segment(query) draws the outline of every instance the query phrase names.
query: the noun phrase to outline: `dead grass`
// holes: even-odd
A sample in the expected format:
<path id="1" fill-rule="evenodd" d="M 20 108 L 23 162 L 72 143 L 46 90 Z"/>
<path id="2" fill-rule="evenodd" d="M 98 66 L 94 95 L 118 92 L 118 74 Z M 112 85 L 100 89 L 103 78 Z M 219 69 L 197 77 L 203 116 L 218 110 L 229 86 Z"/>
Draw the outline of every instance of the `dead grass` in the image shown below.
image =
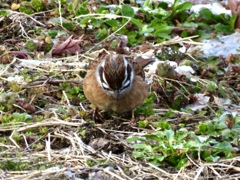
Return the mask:
<path id="1" fill-rule="evenodd" d="M 59 101 L 55 102 L 55 97 L 49 106 L 43 109 L 35 105 L 36 110 L 35 114 L 51 114 L 51 118 L 45 118 L 39 122 L 13 122 L 5 123 L 0 125 L 0 135 L 5 137 L 5 143 L 0 143 L 0 159 L 1 163 L 14 162 L 14 167 L 18 164 L 26 164 L 25 168 L 20 166 L 18 171 L 9 170 L 2 168 L 0 175 L 1 179 L 9 180 L 22 179 L 20 180 L 55 179 L 115 179 L 119 180 L 128 179 L 177 179 L 181 180 L 214 179 L 240 179 L 240 157 L 236 157 L 231 159 L 223 159 L 215 163 L 206 163 L 199 160 L 194 160 L 189 156 L 189 161 L 187 166 L 178 170 L 172 168 L 168 166 L 158 167 L 152 164 L 131 158 L 131 145 L 126 140 L 127 136 L 138 135 L 147 133 L 145 129 L 132 128 L 126 127 L 128 124 L 111 126 L 107 128 L 97 124 L 92 124 L 83 119 L 76 112 L 72 117 L 64 119 L 62 114 L 57 113 L 55 109 L 60 105 L 68 109 L 74 108 L 64 91 L 62 91 L 63 97 Z M 86 71 L 85 65 L 97 52 L 93 51 L 87 54 L 62 58 L 56 58 L 30 59 L 24 60 L 15 57 L 10 64 L 3 66 L 0 71 L 0 78 L 6 85 L 9 81 L 9 76 L 15 77 L 22 73 L 22 69 L 26 69 L 30 72 L 37 72 L 41 73 L 41 78 L 30 82 L 21 79 L 17 82 L 22 88 L 19 95 L 29 92 L 33 93 L 29 102 L 30 106 L 39 95 L 30 91 L 33 88 L 37 89 L 45 87 L 49 90 L 51 84 L 58 84 L 62 82 L 70 82 L 80 86 L 81 78 L 78 73 Z M 7 27 L 10 29 L 16 27 L 16 24 L 21 25 L 22 33 L 22 37 L 26 38 L 26 31 L 22 25 L 24 18 L 31 20 L 35 23 L 44 27 L 44 25 L 31 17 L 14 12 L 8 16 L 15 20 Z M 190 38 L 180 38 L 178 37 L 170 41 L 155 45 L 155 48 L 171 44 L 189 44 L 196 45 Z M 97 132 L 95 136 L 83 139 L 78 133 L 85 128 L 91 134 Z M 64 78 L 63 80 L 51 79 L 50 73 L 57 72 Z M 113 153 L 111 150 L 115 145 L 124 148 L 118 153 Z M 81 102 L 77 109 L 89 113 L 89 111 Z M 33 143 L 29 143 L 27 132 L 32 132 L 34 137 Z M 44 127 L 49 128 L 48 132 L 40 135 L 39 130 Z M 15 111 L 25 111 L 27 110 L 16 104 Z M 16 141 L 13 137 L 17 132 L 20 136 L 21 141 Z M 35 145 L 38 145 L 40 141 L 45 147 L 31 148 Z M 3 85 L 0 92 L 4 92 L 6 89 Z M 103 137 L 103 142 L 100 142 L 99 137 Z M 1 111 L 1 115 L 8 114 Z M 13 23 L 15 27 L 10 27 Z M 117 118 L 112 118 L 117 122 Z M 71 80 L 67 79 L 71 76 Z M 94 145 L 90 146 L 91 142 Z M 72 78 L 74 74 L 76 77 Z M 8 88 L 6 92 L 10 91 Z M 101 134 L 101 136 L 96 135 Z"/>
<path id="2" fill-rule="evenodd" d="M 45 140 L 45 149 L 41 151 L 34 151 L 30 150 L 33 144 L 30 145 L 26 143 L 26 148 L 22 148 L 12 139 L 13 145 L 6 145 L 0 144 L 1 149 L 6 149 L 1 152 L 0 161 L 3 162 L 8 161 L 32 164 L 31 170 L 15 171 L 1 171 L 0 177 L 7 180 L 14 179 L 65 179 L 82 178 L 86 177 L 90 179 L 173 179 L 238 179 L 240 175 L 240 157 L 236 157 L 231 159 L 223 159 L 215 163 L 206 163 L 199 160 L 198 161 L 194 160 L 189 157 L 189 165 L 179 170 L 173 169 L 170 167 L 159 168 L 152 164 L 140 161 L 132 158 L 129 153 L 130 148 L 124 137 L 143 133 L 108 130 L 109 129 L 101 130 L 108 134 L 108 138 L 118 140 L 127 150 L 120 154 L 107 153 L 102 150 L 95 149 L 82 141 L 81 137 L 77 136 L 77 130 L 85 123 L 74 122 L 66 122 L 59 119 L 50 119 L 39 123 L 35 123 L 26 125 L 22 124 L 8 129 L 13 133 L 26 131 L 30 128 L 37 128 L 40 126 L 53 126 L 54 128 L 53 132 L 47 134 Z M 51 145 L 57 137 L 69 142 L 69 146 L 61 149 L 52 149 Z M 37 170 L 33 167 L 40 167 L 42 164 L 51 167 L 41 170 Z M 22 154 L 22 157 L 16 157 L 17 154 Z M 90 166 L 89 164 L 90 160 L 94 165 Z M 9 158 L 5 158 L 7 154 Z M 9 138 L 11 139 L 12 134 Z"/>

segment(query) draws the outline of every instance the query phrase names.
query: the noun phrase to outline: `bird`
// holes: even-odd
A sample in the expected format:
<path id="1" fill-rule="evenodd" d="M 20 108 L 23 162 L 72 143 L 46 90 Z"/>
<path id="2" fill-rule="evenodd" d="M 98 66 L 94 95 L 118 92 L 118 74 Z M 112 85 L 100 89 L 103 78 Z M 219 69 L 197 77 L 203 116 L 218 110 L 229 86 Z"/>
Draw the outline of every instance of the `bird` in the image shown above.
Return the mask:
<path id="1" fill-rule="evenodd" d="M 83 80 L 83 91 L 86 97 L 95 107 L 95 113 L 98 114 L 98 109 L 106 111 L 113 111 L 119 114 L 127 112 L 132 112 L 132 118 L 130 122 L 133 124 L 135 123 L 134 110 L 143 103 L 149 94 L 148 90 L 148 86 L 145 80 L 145 74 L 143 68 L 149 64 L 154 61 L 152 59 L 148 59 L 138 58 L 134 59 L 124 54 L 117 54 L 111 53 L 104 56 L 100 56 L 97 60 L 93 61 L 90 65 L 86 75 Z"/>

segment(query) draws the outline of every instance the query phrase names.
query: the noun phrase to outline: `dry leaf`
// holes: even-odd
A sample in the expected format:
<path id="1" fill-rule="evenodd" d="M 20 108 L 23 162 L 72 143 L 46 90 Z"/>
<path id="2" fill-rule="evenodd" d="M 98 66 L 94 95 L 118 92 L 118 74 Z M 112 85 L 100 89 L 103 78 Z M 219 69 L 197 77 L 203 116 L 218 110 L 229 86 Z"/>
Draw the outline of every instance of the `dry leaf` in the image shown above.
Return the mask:
<path id="1" fill-rule="evenodd" d="M 77 53 L 81 53 L 83 51 L 80 47 L 79 45 L 83 40 L 83 34 L 82 36 L 78 38 L 80 39 L 75 40 L 77 39 L 72 39 L 72 36 L 71 36 L 66 40 L 60 44 L 56 43 L 53 47 L 52 52 L 53 55 L 59 55 L 68 54 L 75 55 Z"/>
<path id="2" fill-rule="evenodd" d="M 16 10 L 20 8 L 20 4 L 13 3 L 11 6 L 12 11 L 13 10 Z"/>
<path id="3" fill-rule="evenodd" d="M 232 15 L 236 15 L 235 14 L 237 15 L 237 19 L 235 24 L 235 28 L 238 29 L 240 29 L 240 2 L 237 0 L 228 0 L 229 7 L 231 10 Z"/>

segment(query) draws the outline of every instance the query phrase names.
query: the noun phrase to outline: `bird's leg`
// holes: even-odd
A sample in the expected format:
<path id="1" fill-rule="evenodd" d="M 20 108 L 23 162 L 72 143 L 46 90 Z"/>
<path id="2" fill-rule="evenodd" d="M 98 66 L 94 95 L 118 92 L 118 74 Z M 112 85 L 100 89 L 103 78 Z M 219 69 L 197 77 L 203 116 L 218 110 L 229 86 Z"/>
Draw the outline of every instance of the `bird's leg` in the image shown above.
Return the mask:
<path id="1" fill-rule="evenodd" d="M 103 116 L 100 116 L 102 115 L 98 112 L 98 108 L 96 107 L 93 112 L 93 115 L 92 116 L 95 121 L 95 122 L 99 123 L 103 123 L 104 121 Z"/>
<path id="2" fill-rule="evenodd" d="M 130 119 L 130 124 L 131 126 L 135 126 L 136 125 L 136 121 L 134 113 L 134 109 L 132 112 L 131 121 Z"/>

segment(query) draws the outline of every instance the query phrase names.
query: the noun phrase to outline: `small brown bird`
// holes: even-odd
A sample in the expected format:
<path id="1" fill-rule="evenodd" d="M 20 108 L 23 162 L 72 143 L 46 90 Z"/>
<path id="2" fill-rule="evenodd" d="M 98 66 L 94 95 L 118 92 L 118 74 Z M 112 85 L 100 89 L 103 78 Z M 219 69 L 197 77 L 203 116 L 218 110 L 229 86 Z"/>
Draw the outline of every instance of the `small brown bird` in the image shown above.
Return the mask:
<path id="1" fill-rule="evenodd" d="M 83 81 L 83 87 L 84 93 L 87 98 L 95 107 L 105 111 L 114 111 L 120 113 L 128 112 L 132 111 L 132 118 L 131 122 L 135 120 L 133 110 L 142 104 L 148 95 L 148 89 L 147 85 L 145 81 L 145 76 L 143 68 L 154 60 L 150 59 L 146 59 L 138 58 L 135 60 L 133 60 L 129 57 L 125 55 L 119 54 L 111 54 L 104 57 L 98 59 L 100 60 L 92 62 L 87 73 Z"/>

